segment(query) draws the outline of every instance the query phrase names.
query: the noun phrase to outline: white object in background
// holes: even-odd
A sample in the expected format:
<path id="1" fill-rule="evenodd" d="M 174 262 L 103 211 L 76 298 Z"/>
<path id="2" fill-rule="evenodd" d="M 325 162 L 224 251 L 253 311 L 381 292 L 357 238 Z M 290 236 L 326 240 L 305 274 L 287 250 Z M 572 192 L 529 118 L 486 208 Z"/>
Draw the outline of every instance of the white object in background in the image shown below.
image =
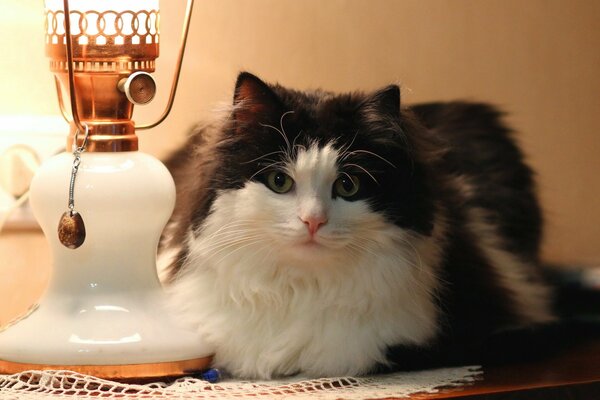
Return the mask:
<path id="1" fill-rule="evenodd" d="M 156 273 L 156 251 L 161 232 L 172 212 L 175 200 L 175 183 L 164 165 L 153 157 L 140 152 L 97 153 L 83 153 L 75 188 L 75 208 L 83 217 L 87 234 L 84 244 L 74 250 L 65 247 L 58 240 L 57 227 L 62 214 L 67 210 L 68 190 L 73 154 L 63 153 L 51 158 L 38 170 L 31 187 L 31 204 L 51 247 L 54 267 L 48 290 L 41 300 L 37 309 L 28 316 L 0 333 L 0 361 L 65 368 L 84 365 L 112 366 L 126 364 L 168 363 L 203 359 L 207 366 L 212 353 L 196 334 L 179 327 L 177 322 L 165 308 L 166 299 Z"/>
<path id="2" fill-rule="evenodd" d="M 13 209 L 19 196 L 14 192 L 22 192 L 23 187 L 28 187 L 31 179 L 30 173 L 35 161 L 39 163 L 60 151 L 64 150 L 66 142 L 65 137 L 68 130 L 68 125 L 60 116 L 21 115 L 15 116 L 0 115 L 0 220 L 10 211 L 5 227 L 16 229 L 29 229 L 38 227 L 28 202 L 24 202 L 18 208 Z"/>
<path id="3" fill-rule="evenodd" d="M 36 152 L 29 146 L 18 144 L 10 147 L 0 154 L 0 188 L 13 197 L 18 198 L 25 194 L 29 189 L 30 184 L 36 171 L 39 166 L 40 162 Z"/>
<path id="4" fill-rule="evenodd" d="M 26 203 L 28 199 L 29 189 L 33 176 L 40 164 L 39 159 L 33 149 L 24 145 L 15 145 L 10 147 L 0 154 L 0 191 L 4 192 L 6 197 L 5 206 L 0 209 L 0 232 L 1 232 L 8 218 L 18 209 Z"/>

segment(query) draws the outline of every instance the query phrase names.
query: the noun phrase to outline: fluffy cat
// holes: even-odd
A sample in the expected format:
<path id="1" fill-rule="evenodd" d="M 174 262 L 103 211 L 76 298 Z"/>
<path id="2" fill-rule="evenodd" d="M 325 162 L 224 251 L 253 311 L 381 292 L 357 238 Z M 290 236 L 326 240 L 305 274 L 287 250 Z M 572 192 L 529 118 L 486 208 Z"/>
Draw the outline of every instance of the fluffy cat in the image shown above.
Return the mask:
<path id="1" fill-rule="evenodd" d="M 325 91 L 301 92 L 265 83 L 250 73 L 239 74 L 231 110 L 221 123 L 199 128 L 169 163 L 178 187 L 177 207 L 162 244 L 162 255 L 171 261 L 165 271 L 169 292 L 182 319 L 200 332 L 216 349 L 214 365 L 242 378 L 263 378 L 300 373 L 311 376 L 355 375 L 388 368 L 412 368 L 466 349 L 481 338 L 505 329 L 533 326 L 553 320 L 550 290 L 539 277 L 538 258 L 542 220 L 534 189 L 532 174 L 495 108 L 484 104 L 457 102 L 424 104 L 406 108 L 400 106 L 400 90 L 395 84 L 373 93 L 333 94 Z"/>

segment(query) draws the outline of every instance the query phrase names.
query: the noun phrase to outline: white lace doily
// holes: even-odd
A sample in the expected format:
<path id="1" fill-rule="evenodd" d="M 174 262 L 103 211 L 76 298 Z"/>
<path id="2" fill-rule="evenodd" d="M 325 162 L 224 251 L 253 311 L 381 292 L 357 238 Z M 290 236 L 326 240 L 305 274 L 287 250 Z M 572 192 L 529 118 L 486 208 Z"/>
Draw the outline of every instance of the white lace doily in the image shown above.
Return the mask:
<path id="1" fill-rule="evenodd" d="M 436 393 L 445 388 L 454 388 L 471 384 L 481 376 L 482 370 L 478 365 L 469 367 L 449 368 L 363 377 L 324 378 L 307 380 L 301 378 L 271 381 L 239 381 L 227 379 L 215 384 L 191 377 L 185 377 L 169 383 L 159 382 L 147 384 L 125 384 L 101 379 L 68 371 L 28 371 L 12 375 L 0 375 L 0 400 L 66 399 L 116 399 L 238 399 L 242 398 L 287 399 L 353 399 L 403 397 L 418 393 Z"/>

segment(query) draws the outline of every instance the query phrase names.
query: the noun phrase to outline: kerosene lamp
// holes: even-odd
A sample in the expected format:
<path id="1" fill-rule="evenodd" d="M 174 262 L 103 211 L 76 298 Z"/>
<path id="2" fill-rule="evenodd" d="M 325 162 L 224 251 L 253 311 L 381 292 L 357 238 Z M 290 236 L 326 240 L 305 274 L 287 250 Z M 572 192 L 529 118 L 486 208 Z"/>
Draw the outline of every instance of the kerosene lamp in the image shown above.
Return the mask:
<path id="1" fill-rule="evenodd" d="M 13 373 L 31 369 L 66 369 L 106 378 L 125 379 L 177 376 L 205 369 L 210 362 L 211 349 L 194 333 L 181 326 L 169 311 L 156 271 L 156 250 L 160 235 L 174 207 L 175 187 L 168 170 L 156 158 L 138 151 L 136 130 L 154 127 L 166 118 L 173 103 L 194 0 L 188 0 L 180 50 L 169 100 L 164 112 L 155 122 L 137 127 L 132 119 L 133 105 L 147 103 L 154 96 L 155 84 L 151 77 L 159 51 L 159 19 L 158 0 L 46 0 L 46 51 L 55 77 L 61 110 L 70 123 L 67 151 L 50 159 L 40 168 L 31 185 L 31 205 L 50 244 L 53 258 L 53 271 L 47 291 L 38 303 L 16 321 L 0 329 L 0 373 Z"/>

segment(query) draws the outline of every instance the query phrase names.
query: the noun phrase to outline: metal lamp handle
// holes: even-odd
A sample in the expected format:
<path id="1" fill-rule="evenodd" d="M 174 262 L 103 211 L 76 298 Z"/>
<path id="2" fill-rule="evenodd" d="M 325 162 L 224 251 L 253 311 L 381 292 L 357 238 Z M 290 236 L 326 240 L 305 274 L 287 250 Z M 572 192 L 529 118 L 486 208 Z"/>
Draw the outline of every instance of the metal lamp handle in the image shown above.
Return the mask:
<path id="1" fill-rule="evenodd" d="M 188 34 L 193 8 L 194 0 L 188 0 L 186 10 L 181 36 L 178 59 L 176 65 L 169 97 L 166 107 L 161 116 L 153 123 L 136 126 L 136 130 L 144 130 L 154 128 L 165 120 L 169 114 L 173 106 L 174 101 L 177 89 L 182 66 L 183 59 L 188 36 Z"/>
<path id="2" fill-rule="evenodd" d="M 70 21 L 70 13 L 68 0 L 63 0 L 65 19 L 64 17 L 65 26 L 65 32 L 67 52 L 68 74 L 69 88 L 71 111 L 73 121 L 80 132 L 86 131 L 86 129 L 81 122 L 79 116 L 75 96 L 74 68 L 72 44 Z M 65 112 L 61 104 L 61 111 L 65 117 Z M 59 97 L 59 103 L 63 103 Z M 60 89 L 58 92 L 60 97 Z M 58 86 L 58 81 L 56 81 L 56 82 Z"/>

